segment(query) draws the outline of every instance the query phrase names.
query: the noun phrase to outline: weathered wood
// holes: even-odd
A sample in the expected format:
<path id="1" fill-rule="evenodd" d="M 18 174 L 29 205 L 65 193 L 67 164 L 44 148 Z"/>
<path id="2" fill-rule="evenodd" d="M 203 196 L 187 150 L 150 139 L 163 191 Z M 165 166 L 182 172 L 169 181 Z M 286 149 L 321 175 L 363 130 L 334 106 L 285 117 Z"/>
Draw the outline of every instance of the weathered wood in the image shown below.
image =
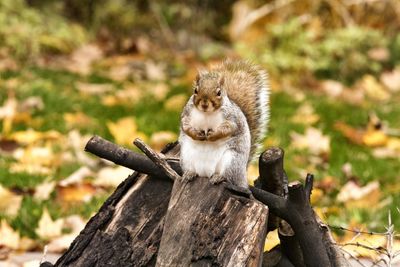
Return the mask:
<path id="1" fill-rule="evenodd" d="M 162 229 L 172 187 L 172 181 L 166 178 L 162 179 L 152 179 L 147 175 L 135 173 L 125 180 L 106 201 L 98 212 L 87 224 L 85 228 L 74 241 L 66 253 L 56 262 L 55 266 L 155 266 L 156 257 L 162 233 Z M 179 151 L 178 147 L 173 147 L 166 155 L 176 156 Z"/>
<path id="2" fill-rule="evenodd" d="M 288 180 L 285 172 L 283 167 L 284 153 L 283 149 L 274 147 L 268 149 L 261 154 L 259 158 L 259 169 L 260 177 L 255 181 L 255 186 L 265 191 L 269 192 L 278 196 L 286 197 L 288 192 Z M 279 227 L 279 223 L 281 219 L 274 214 L 270 214 L 268 220 L 268 232 L 274 230 Z"/>
<path id="3" fill-rule="evenodd" d="M 179 176 L 171 167 L 164 158 L 162 158 L 159 154 L 154 151 L 148 146 L 140 139 L 136 138 L 134 142 L 134 144 L 152 160 L 157 166 L 158 167 L 163 170 L 166 175 L 173 180 L 175 180 L 179 179 Z M 179 157 L 175 160 L 179 163 Z"/>
<path id="4" fill-rule="evenodd" d="M 233 194 L 222 185 L 211 185 L 207 178 L 198 177 L 189 183 L 175 181 L 169 205 L 157 260 L 157 266 L 261 266 L 261 260 L 263 249 L 268 211 L 267 207 L 257 201 Z"/>

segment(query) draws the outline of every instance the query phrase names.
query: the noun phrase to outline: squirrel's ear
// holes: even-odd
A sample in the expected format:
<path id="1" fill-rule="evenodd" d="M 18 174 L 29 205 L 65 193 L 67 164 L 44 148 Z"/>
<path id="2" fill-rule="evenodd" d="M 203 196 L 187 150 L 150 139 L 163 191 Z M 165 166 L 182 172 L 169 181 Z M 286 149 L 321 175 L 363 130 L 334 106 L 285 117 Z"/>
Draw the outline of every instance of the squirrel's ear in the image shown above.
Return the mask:
<path id="1" fill-rule="evenodd" d="M 223 86 L 225 81 L 224 75 L 223 77 L 222 75 L 219 79 L 219 86 Z"/>
<path id="2" fill-rule="evenodd" d="M 196 77 L 196 83 L 198 83 L 201 78 L 209 72 L 205 69 L 198 69 L 198 73 Z"/>

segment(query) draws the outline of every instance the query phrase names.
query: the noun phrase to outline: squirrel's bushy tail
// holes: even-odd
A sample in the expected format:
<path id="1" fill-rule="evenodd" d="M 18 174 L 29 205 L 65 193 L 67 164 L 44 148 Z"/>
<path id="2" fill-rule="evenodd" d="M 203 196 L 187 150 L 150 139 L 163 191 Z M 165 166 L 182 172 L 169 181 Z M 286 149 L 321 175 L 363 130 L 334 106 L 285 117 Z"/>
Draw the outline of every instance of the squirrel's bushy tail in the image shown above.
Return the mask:
<path id="1" fill-rule="evenodd" d="M 261 145 L 261 141 L 265 136 L 269 119 L 269 96 L 268 75 L 262 68 L 247 61 L 239 60 L 226 60 L 215 69 L 225 74 L 225 85 L 229 98 L 239 106 L 245 115 L 250 129 L 251 137 L 251 148 L 249 162 L 253 159 L 257 150 Z"/>

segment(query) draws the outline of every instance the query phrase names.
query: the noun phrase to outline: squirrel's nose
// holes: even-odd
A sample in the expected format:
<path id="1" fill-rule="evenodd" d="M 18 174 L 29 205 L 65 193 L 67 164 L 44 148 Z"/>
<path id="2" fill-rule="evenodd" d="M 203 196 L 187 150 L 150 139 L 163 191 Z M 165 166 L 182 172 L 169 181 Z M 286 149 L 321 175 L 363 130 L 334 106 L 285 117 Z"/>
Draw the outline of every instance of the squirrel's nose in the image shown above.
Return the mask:
<path id="1" fill-rule="evenodd" d="M 203 109 L 207 109 L 209 105 L 207 101 L 203 101 L 201 104 L 201 105 Z"/>

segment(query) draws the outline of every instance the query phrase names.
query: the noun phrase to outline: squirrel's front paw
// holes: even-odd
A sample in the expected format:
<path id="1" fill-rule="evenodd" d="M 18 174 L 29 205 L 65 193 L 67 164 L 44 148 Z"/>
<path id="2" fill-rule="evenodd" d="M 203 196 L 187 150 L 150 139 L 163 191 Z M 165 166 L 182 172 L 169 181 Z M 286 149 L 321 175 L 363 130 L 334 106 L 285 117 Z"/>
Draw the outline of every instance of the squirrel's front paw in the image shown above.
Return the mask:
<path id="1" fill-rule="evenodd" d="M 193 180 L 197 175 L 195 172 L 189 171 L 185 171 L 181 177 L 181 181 L 185 182 L 189 182 Z"/>
<path id="2" fill-rule="evenodd" d="M 210 179 L 210 182 L 213 184 L 218 184 L 226 180 L 222 175 L 218 174 L 213 174 Z"/>
<path id="3" fill-rule="evenodd" d="M 207 136 L 206 137 L 206 132 L 203 130 L 197 130 L 196 133 L 196 139 L 200 141 L 202 141 L 206 140 Z"/>

